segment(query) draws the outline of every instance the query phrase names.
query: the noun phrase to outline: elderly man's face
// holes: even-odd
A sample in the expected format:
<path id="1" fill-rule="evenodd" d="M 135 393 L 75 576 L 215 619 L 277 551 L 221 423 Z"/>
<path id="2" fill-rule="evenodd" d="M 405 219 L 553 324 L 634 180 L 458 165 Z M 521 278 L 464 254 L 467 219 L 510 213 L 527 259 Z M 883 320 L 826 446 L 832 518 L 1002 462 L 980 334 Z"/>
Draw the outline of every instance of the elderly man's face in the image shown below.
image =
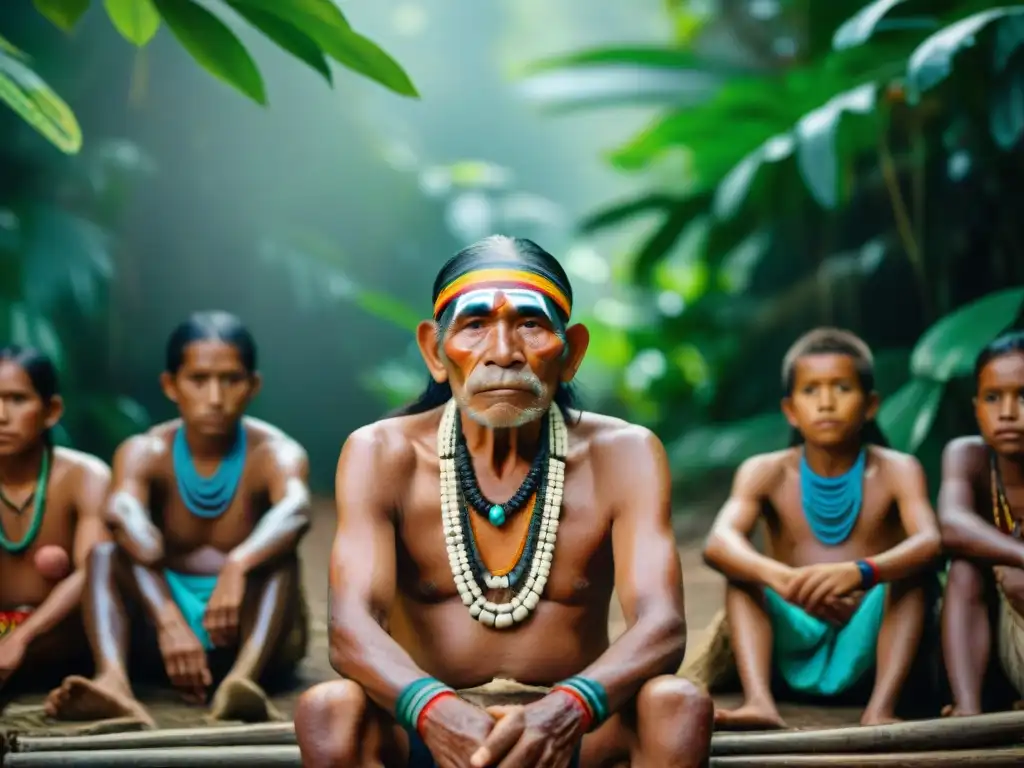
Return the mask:
<path id="1" fill-rule="evenodd" d="M 491 428 L 515 428 L 540 418 L 550 407 L 560 382 L 572 380 L 586 346 L 587 334 L 582 325 L 567 329 L 549 299 L 539 292 L 523 289 L 480 288 L 460 296 L 444 313 L 435 327 L 437 358 L 433 365 L 425 350 L 425 358 L 437 378 L 446 379 L 461 410 L 482 425 Z M 583 339 L 578 354 L 571 336 Z"/>

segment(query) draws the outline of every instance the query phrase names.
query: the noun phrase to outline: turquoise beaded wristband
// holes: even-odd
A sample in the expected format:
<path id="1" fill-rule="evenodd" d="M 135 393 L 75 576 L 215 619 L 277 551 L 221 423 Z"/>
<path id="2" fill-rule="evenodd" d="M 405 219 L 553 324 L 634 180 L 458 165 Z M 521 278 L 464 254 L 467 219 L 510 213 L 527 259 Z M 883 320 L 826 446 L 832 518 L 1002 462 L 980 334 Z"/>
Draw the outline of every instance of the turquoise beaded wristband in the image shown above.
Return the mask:
<path id="1" fill-rule="evenodd" d="M 416 732 L 419 718 L 426 706 L 439 695 L 446 693 L 455 693 L 453 689 L 434 678 L 426 677 L 412 682 L 403 689 L 396 700 L 395 715 L 397 722 L 409 731 Z"/>
<path id="2" fill-rule="evenodd" d="M 588 678 L 580 676 L 574 676 L 558 683 L 556 687 L 567 688 L 578 694 L 588 706 L 592 714 L 592 720 L 589 730 L 593 730 L 609 718 L 610 710 L 607 693 L 601 684 Z"/>

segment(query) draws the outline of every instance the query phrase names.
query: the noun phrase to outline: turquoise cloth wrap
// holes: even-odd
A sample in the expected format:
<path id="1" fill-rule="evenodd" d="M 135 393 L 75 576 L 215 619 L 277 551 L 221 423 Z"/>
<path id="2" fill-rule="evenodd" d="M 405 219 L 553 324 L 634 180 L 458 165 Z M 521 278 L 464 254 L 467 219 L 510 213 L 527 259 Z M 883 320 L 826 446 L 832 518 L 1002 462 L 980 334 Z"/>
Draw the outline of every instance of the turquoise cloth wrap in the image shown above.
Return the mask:
<path id="1" fill-rule="evenodd" d="M 181 573 L 165 569 L 164 576 L 172 598 L 178 607 L 187 623 L 205 648 L 211 651 L 214 647 L 203 625 L 203 621 L 207 605 L 216 585 L 218 575 L 203 575 Z"/>
<path id="2" fill-rule="evenodd" d="M 880 583 L 866 592 L 858 609 L 845 626 L 837 627 L 808 614 L 799 607 L 788 602 L 770 588 L 765 589 L 766 609 L 773 628 L 773 664 L 784 681 L 793 691 L 826 697 L 843 693 L 857 683 L 875 664 L 877 642 L 885 611 L 886 585 Z"/>

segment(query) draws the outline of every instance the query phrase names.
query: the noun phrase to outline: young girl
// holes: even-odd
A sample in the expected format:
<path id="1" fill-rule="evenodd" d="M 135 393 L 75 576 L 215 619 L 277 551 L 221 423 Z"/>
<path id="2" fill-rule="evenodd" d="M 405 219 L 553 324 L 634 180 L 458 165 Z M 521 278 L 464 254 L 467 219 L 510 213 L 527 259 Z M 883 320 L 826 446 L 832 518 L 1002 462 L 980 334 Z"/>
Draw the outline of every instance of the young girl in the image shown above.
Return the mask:
<path id="1" fill-rule="evenodd" d="M 952 557 L 943 606 L 943 653 L 953 699 L 945 714 L 972 715 L 982 712 L 982 688 L 992 649 L 991 613 L 998 617 L 998 657 L 1002 671 L 1019 696 L 1024 695 L 1024 543 L 1021 524 L 1024 519 L 1024 329 L 1003 333 L 980 353 L 975 366 L 976 392 L 974 404 L 980 435 L 955 439 L 946 447 L 943 457 L 942 482 L 938 505 L 944 545 Z"/>

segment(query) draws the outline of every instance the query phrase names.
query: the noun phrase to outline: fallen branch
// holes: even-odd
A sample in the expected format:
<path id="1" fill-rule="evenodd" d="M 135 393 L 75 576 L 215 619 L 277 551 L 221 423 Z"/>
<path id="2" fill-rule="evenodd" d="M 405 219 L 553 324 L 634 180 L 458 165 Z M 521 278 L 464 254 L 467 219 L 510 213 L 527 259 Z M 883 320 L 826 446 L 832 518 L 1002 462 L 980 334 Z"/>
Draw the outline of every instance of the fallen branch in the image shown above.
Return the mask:
<path id="1" fill-rule="evenodd" d="M 11 753 L 4 758 L 3 768 L 302 768 L 298 746 L 232 746 L 228 747 L 210 747 L 84 750 Z"/>
<path id="2" fill-rule="evenodd" d="M 19 736 L 12 740 L 11 751 L 21 753 L 158 748 L 165 749 L 179 747 L 207 747 L 289 745 L 296 744 L 293 723 L 263 723 L 250 725 L 149 730 L 141 732 L 87 736 Z"/>
<path id="3" fill-rule="evenodd" d="M 1006 749 L 978 750 L 954 750 L 911 753 L 867 754 L 761 755 L 715 757 L 710 760 L 711 768 L 870 768 L 890 766 L 901 768 L 990 768 L 1016 768 L 1024 763 L 1024 748 L 1017 747 Z"/>
<path id="4" fill-rule="evenodd" d="M 831 753 L 855 753 L 910 752 L 932 750 L 962 750 L 974 748 L 1006 746 L 1024 743 L 1024 712 L 1008 712 L 961 718 L 946 718 L 873 726 L 857 726 L 800 731 L 788 731 L 749 733 L 715 733 L 712 742 L 712 756 Z"/>

